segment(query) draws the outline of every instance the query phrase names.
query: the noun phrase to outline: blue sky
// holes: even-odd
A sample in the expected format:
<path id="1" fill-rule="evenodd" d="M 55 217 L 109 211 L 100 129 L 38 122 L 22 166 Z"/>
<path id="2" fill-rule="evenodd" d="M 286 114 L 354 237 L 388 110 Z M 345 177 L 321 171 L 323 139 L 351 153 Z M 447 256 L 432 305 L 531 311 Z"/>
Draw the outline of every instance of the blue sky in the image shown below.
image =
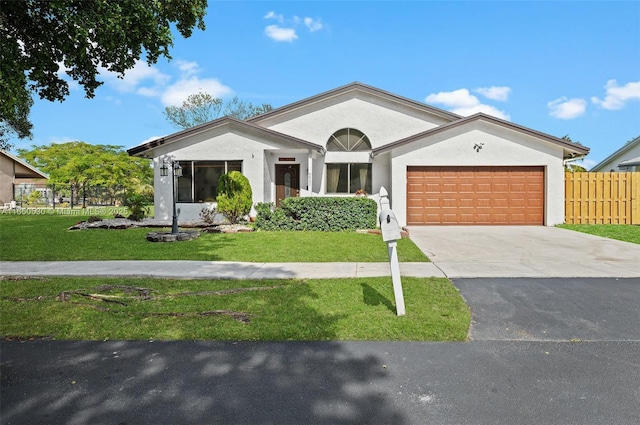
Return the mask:
<path id="1" fill-rule="evenodd" d="M 178 131 L 163 116 L 164 107 L 179 104 L 190 94 L 201 90 L 225 99 L 235 96 L 254 103 L 266 103 L 278 107 L 356 81 L 463 115 L 483 111 L 558 137 L 566 135 L 592 149 L 584 165 L 593 166 L 640 133 L 640 2 L 576 2 L 390 1 L 246 2 L 209 0 L 205 32 L 197 30 L 186 40 L 176 33 L 171 62 L 163 59 L 150 68 L 141 62 L 120 81 L 106 72 L 101 74 L 104 84 L 93 99 L 85 99 L 83 90 L 72 84 L 70 96 L 61 104 L 36 99 L 30 115 L 35 128 L 33 140 L 13 140 L 14 149 L 73 140 L 132 147 L 144 141 Z"/>

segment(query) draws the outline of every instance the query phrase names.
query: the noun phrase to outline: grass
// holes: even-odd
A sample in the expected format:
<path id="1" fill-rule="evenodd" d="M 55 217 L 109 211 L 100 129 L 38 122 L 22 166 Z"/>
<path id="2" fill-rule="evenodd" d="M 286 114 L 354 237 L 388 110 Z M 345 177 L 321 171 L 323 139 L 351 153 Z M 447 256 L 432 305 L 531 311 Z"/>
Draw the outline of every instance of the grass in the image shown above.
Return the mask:
<path id="1" fill-rule="evenodd" d="M 76 278 L 28 279 L 0 280 L 0 337 L 23 339 L 43 337 L 66 340 L 104 340 L 108 339 L 143 340 L 359 340 L 465 341 L 470 323 L 470 312 L 457 290 L 446 278 L 402 278 L 407 314 L 401 317 L 396 316 L 391 278 L 304 280 L 261 280 L 257 281 Z M 228 293 L 210 294 L 231 289 Z"/>
<path id="2" fill-rule="evenodd" d="M 599 224 L 595 225 L 587 224 L 561 224 L 563 225 L 558 225 L 558 227 L 604 237 L 633 243 L 640 244 L 640 226 L 628 225 L 605 225 Z"/>
<path id="3" fill-rule="evenodd" d="M 82 216 L 28 215 L 0 214 L 0 260 L 11 261 L 123 260 L 191 260 L 260 262 L 388 262 L 387 247 L 379 235 L 350 232 L 260 232 L 229 234 L 219 234 L 207 233 L 194 240 L 174 243 L 154 243 L 146 241 L 146 234 L 154 229 L 141 228 L 122 230 L 107 230 L 101 229 L 68 231 L 69 227 L 87 218 Z M 398 241 L 399 262 L 422 262 L 430 260 L 407 238 Z"/>

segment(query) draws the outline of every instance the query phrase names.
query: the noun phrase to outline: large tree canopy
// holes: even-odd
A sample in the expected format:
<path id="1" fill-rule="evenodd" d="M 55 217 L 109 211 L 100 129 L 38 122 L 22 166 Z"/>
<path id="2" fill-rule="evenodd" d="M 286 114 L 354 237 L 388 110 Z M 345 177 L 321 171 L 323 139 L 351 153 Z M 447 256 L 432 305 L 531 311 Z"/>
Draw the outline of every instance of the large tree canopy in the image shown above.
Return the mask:
<path id="1" fill-rule="evenodd" d="M 31 94 L 35 91 L 42 99 L 62 101 L 69 93 L 69 85 L 61 76 L 61 68 L 84 88 L 87 97 L 93 97 L 95 89 L 103 83 L 96 79 L 100 66 L 121 76 L 143 56 L 148 64 L 156 63 L 160 55 L 170 58 L 169 49 L 173 43 L 171 28 L 173 22 L 184 37 L 189 37 L 194 27 L 204 30 L 204 19 L 208 0 L 21 0 L 0 0 L 0 97 L 0 148 L 8 148 L 7 136 L 12 133 L 21 138 L 31 137 L 31 125 L 28 116 L 32 103 Z"/>
<path id="2" fill-rule="evenodd" d="M 199 92 L 188 96 L 181 106 L 170 106 L 165 108 L 165 115 L 168 121 L 179 128 L 186 129 L 215 119 L 221 116 L 231 116 L 238 119 L 243 120 L 272 110 L 272 106 L 268 104 L 256 105 L 246 101 L 241 100 L 237 97 L 225 102 L 221 98 L 216 98 L 205 92 Z"/>
<path id="3" fill-rule="evenodd" d="M 127 189 L 139 190 L 152 184 L 153 178 L 153 172 L 148 159 L 129 156 L 122 146 L 104 145 L 94 145 L 79 141 L 39 146 L 32 146 L 31 150 L 22 149 L 18 151 L 19 156 L 35 167 L 48 174 L 50 184 L 62 184 L 77 187 L 90 186 L 123 187 Z"/>

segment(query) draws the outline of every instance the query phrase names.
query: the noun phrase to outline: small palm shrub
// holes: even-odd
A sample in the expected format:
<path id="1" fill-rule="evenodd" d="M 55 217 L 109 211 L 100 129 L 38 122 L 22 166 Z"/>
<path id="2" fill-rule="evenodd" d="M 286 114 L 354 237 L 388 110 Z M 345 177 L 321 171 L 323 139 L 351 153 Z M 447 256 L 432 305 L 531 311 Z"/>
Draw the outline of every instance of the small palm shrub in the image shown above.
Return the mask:
<path id="1" fill-rule="evenodd" d="M 130 212 L 129 218 L 130 220 L 139 221 L 143 220 L 149 213 L 149 205 L 153 200 L 152 196 L 148 193 L 144 192 L 131 192 L 126 195 L 123 205 L 129 208 Z"/>

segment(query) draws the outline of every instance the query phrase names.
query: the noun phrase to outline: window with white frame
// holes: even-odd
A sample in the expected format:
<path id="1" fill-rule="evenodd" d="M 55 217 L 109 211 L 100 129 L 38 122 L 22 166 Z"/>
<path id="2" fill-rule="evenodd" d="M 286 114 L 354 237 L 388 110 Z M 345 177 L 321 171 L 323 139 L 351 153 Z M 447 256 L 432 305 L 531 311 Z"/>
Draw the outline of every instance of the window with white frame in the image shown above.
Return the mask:
<path id="1" fill-rule="evenodd" d="M 182 171 L 182 176 L 178 178 L 177 191 L 177 201 L 184 203 L 192 203 L 215 202 L 218 194 L 218 181 L 221 175 L 233 171 L 238 171 L 242 172 L 242 161 L 179 161 Z"/>
<path id="2" fill-rule="evenodd" d="M 327 193 L 355 193 L 359 191 L 364 191 L 367 193 L 372 193 L 372 179 L 371 175 L 372 163 L 331 163 L 326 165 L 327 169 Z"/>
<path id="3" fill-rule="evenodd" d="M 352 161 L 348 160 L 349 156 L 347 153 L 364 152 L 371 152 L 371 145 L 369 139 L 364 133 L 356 129 L 350 128 L 344 128 L 333 133 L 327 143 L 327 151 L 338 152 L 345 152 L 345 162 L 326 163 L 326 193 L 355 193 L 361 191 L 368 193 L 372 193 L 372 165 L 370 162 Z M 353 157 L 355 159 L 362 158 L 361 154 Z"/>
<path id="4" fill-rule="evenodd" d="M 331 151 L 356 152 L 371 151 L 371 145 L 367 136 L 359 130 L 351 128 L 345 128 L 335 132 L 329 139 L 326 150 Z"/>

